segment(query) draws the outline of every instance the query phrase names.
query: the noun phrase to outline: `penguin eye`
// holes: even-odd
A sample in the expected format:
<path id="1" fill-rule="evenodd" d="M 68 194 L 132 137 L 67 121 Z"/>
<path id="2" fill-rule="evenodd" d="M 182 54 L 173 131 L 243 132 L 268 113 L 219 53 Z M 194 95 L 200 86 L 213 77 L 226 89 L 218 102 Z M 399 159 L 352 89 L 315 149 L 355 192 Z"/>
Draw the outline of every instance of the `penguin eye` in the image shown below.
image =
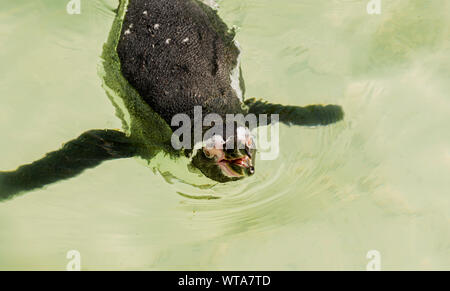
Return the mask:
<path id="1" fill-rule="evenodd" d="M 206 149 L 203 150 L 203 151 L 206 157 L 211 158 L 213 157 L 213 154 L 211 153 L 212 152 Z"/>

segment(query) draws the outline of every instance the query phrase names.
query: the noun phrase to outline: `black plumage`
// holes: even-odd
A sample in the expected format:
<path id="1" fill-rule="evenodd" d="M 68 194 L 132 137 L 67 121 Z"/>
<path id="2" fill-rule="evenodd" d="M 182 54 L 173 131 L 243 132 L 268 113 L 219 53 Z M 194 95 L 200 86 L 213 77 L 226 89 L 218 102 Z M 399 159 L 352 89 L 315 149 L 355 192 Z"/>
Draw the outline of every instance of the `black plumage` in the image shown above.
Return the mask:
<path id="1" fill-rule="evenodd" d="M 178 113 L 185 113 L 192 117 L 194 106 L 203 106 L 203 114 L 214 113 L 222 115 L 228 113 L 242 113 L 241 102 L 231 85 L 231 72 L 236 68 L 239 51 L 233 40 L 234 33 L 228 30 L 227 26 L 217 15 L 215 10 L 196 0 L 130 0 L 125 17 L 117 50 L 120 59 L 122 74 L 156 113 L 158 113 L 169 125 L 173 116 Z"/>

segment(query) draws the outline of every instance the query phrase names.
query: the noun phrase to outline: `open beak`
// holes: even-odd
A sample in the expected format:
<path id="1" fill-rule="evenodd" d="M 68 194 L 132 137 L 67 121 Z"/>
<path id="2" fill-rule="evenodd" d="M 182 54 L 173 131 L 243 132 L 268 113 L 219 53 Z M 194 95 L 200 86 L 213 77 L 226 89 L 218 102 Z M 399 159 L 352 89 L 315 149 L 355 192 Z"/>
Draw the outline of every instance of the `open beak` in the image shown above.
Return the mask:
<path id="1" fill-rule="evenodd" d="M 219 149 L 213 149 L 209 150 L 205 148 L 203 150 L 205 154 L 208 158 L 214 158 L 217 164 L 225 175 L 231 177 L 243 177 L 247 175 L 253 175 L 255 171 L 254 164 L 252 157 L 251 151 L 249 149 L 245 149 L 245 154 L 236 158 L 227 158 L 223 150 Z"/>
<path id="2" fill-rule="evenodd" d="M 254 168 L 252 160 L 249 154 L 235 159 L 227 159 L 225 158 L 217 162 L 218 164 L 221 168 L 228 176 L 235 177 L 241 177 L 246 175 L 243 172 L 239 173 L 235 171 L 233 165 L 243 168 L 245 170 L 247 170 L 250 175 L 254 174 Z"/>

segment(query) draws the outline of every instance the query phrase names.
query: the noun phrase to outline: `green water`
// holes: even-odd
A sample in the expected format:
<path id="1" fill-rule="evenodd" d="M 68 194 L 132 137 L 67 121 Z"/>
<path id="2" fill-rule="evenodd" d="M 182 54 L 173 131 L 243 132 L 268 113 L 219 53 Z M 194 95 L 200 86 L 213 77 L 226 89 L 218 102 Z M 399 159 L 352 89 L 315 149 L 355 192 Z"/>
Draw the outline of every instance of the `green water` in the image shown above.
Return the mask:
<path id="1" fill-rule="evenodd" d="M 323 128 L 280 127 L 281 150 L 277 161 L 257 161 L 257 173 L 247 180 L 206 189 L 196 189 L 154 172 L 137 159 L 110 161 L 79 176 L 0 204 L 0 269 L 66 269 L 68 250 L 79 250 L 83 270 L 114 269 L 164 270 L 183 269 L 268 269 L 276 270 L 331 269 L 366 270 L 368 250 L 380 251 L 382 269 L 450 269 L 450 137 L 449 133 L 450 111 L 450 3 L 445 0 L 382 0 L 381 15 L 367 15 L 367 0 L 221 0 L 219 13 L 227 23 L 239 27 L 237 37 L 243 49 L 242 64 L 247 87 L 247 97 L 261 97 L 273 102 L 297 105 L 324 103 L 340 104 L 346 112 L 345 121 Z M 103 89 L 97 72 L 102 48 L 113 20 L 116 1 L 82 1 L 81 15 L 67 15 L 65 0 L 0 0 L 0 170 L 10 170 L 40 158 L 86 130 L 94 128 L 121 128 L 121 123 Z M 199 201 L 180 194 L 213 195 L 221 199 Z"/>

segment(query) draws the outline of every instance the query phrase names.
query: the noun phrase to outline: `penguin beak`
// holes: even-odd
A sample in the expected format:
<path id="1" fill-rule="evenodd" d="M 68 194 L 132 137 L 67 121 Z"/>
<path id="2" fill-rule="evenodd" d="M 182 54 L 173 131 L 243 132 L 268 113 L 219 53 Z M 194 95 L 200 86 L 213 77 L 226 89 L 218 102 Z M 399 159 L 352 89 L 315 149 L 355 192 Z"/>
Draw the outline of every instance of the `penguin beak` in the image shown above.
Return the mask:
<path id="1" fill-rule="evenodd" d="M 241 151 L 234 151 L 230 154 L 221 149 L 211 149 L 203 148 L 203 152 L 207 158 L 214 160 L 215 162 L 226 176 L 234 178 L 241 178 L 246 176 L 253 175 L 255 172 L 254 162 L 253 158 L 254 154 L 251 149 L 247 148 L 243 150 L 244 154 L 242 156 Z"/>

